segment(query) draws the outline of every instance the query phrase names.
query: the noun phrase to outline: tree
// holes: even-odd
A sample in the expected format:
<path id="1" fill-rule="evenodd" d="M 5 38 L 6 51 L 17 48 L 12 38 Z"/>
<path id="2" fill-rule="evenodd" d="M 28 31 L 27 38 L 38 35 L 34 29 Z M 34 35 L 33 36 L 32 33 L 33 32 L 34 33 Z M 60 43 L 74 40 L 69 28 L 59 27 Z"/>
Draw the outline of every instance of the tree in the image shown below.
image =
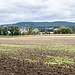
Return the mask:
<path id="1" fill-rule="evenodd" d="M 2 28 L 3 34 L 3 35 L 7 35 L 8 31 L 8 29 L 5 25 L 3 29 Z"/>
<path id="2" fill-rule="evenodd" d="M 0 36 L 2 33 L 2 28 L 0 26 Z"/>
<path id="3" fill-rule="evenodd" d="M 28 27 L 30 28 L 26 28 L 28 36 L 29 35 L 33 34 L 33 32 L 34 28 Z"/>
<path id="4" fill-rule="evenodd" d="M 61 27 L 59 28 L 57 29 L 59 30 L 54 30 L 54 34 L 72 34 L 73 31 L 71 31 L 73 30 L 68 27 Z"/>
<path id="5" fill-rule="evenodd" d="M 14 35 L 19 35 L 20 31 L 20 28 L 16 25 L 14 28 Z"/>
<path id="6" fill-rule="evenodd" d="M 10 25 L 9 27 L 8 25 L 8 30 L 11 32 L 10 35 L 14 35 L 15 28 L 14 25 Z"/>
<path id="7" fill-rule="evenodd" d="M 58 34 L 58 30 L 54 30 L 54 32 L 53 30 L 54 34 Z"/>

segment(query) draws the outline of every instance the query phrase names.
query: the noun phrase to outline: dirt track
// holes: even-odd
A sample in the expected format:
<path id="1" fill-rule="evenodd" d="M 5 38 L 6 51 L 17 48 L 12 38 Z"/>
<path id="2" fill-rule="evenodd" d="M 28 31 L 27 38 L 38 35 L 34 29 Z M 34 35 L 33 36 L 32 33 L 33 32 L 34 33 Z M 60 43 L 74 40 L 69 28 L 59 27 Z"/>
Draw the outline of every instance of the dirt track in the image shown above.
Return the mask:
<path id="1" fill-rule="evenodd" d="M 50 35 L 46 34 L 48 35 L 29 35 L 17 36 L 18 37 L 34 37 L 45 36 L 75 36 L 75 34 L 48 34 Z"/>

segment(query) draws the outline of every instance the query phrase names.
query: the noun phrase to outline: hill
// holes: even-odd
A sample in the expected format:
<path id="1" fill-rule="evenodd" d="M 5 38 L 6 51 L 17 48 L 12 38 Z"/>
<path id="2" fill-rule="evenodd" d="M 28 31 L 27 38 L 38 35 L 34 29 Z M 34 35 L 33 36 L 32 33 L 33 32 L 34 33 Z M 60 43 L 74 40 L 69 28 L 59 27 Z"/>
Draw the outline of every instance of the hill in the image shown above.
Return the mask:
<path id="1" fill-rule="evenodd" d="M 20 28 L 25 27 L 44 27 L 57 26 L 71 26 L 75 25 L 75 23 L 73 22 L 60 21 L 57 21 L 53 22 L 20 22 L 12 24 L 13 25 L 18 25 Z M 10 24 L 3 24 L 5 25 L 0 25 L 0 27 L 12 25 Z"/>

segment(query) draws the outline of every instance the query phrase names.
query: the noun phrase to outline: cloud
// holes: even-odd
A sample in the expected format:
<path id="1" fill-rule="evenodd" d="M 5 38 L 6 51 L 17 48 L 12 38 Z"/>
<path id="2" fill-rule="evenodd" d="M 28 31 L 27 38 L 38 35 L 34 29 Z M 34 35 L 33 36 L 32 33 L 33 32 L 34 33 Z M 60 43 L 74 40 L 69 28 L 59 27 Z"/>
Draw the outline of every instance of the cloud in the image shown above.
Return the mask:
<path id="1" fill-rule="evenodd" d="M 32 21 L 59 21 L 57 20 L 62 21 L 71 21 L 75 22 L 75 0 L 0 0 L 0 24 L 9 23 L 19 22 L 24 21 L 29 21 L 27 22 Z"/>

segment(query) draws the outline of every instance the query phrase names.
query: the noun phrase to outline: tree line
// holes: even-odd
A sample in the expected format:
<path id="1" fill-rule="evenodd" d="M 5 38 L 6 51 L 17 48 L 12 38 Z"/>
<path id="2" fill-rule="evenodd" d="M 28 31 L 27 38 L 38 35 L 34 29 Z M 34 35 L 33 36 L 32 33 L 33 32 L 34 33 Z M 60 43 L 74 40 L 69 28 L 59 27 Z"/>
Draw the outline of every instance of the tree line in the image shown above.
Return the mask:
<path id="1" fill-rule="evenodd" d="M 5 25 L 2 29 L 0 26 L 0 35 L 12 35 L 10 36 L 15 35 L 34 35 L 39 34 L 39 31 L 35 32 L 34 29 L 35 28 L 30 27 L 26 28 L 26 31 L 28 32 L 23 31 L 25 32 L 21 32 L 19 27 L 16 25 L 17 26 L 11 25 L 7 27 Z"/>
<path id="2" fill-rule="evenodd" d="M 71 28 L 67 27 L 59 27 L 61 28 L 57 28 L 59 29 L 57 30 L 52 31 L 55 33 L 53 34 L 72 34 L 73 32 L 73 30 Z"/>
<path id="3" fill-rule="evenodd" d="M 11 25 L 7 27 L 5 25 L 2 29 L 0 26 L 0 35 L 19 35 L 20 33 L 20 28 L 16 25 L 17 26 Z"/>
<path id="4" fill-rule="evenodd" d="M 39 31 L 35 32 L 34 29 L 35 28 L 30 27 L 26 28 L 26 32 L 24 31 L 25 32 L 21 32 L 19 27 L 16 25 L 17 26 L 11 25 L 7 27 L 5 25 L 2 29 L 0 26 L 0 35 L 36 35 L 41 33 Z M 59 27 L 58 30 L 54 30 L 53 33 L 56 34 L 72 34 L 73 32 L 73 30 L 71 28 L 67 27 Z M 46 34 L 50 34 L 46 31 L 45 32 Z"/>

